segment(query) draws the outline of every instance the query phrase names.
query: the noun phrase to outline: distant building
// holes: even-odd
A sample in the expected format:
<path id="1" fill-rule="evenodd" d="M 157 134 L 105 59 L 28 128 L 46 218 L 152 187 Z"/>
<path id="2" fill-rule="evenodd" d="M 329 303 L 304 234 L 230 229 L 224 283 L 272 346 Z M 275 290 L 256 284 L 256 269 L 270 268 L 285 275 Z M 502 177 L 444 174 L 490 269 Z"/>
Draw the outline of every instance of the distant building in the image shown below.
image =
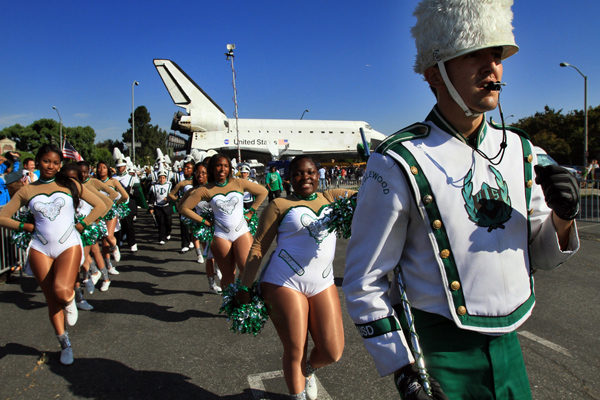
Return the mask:
<path id="1" fill-rule="evenodd" d="M 0 154 L 4 154 L 5 152 L 12 151 L 16 151 L 16 142 L 10 139 L 6 138 L 0 140 Z"/>

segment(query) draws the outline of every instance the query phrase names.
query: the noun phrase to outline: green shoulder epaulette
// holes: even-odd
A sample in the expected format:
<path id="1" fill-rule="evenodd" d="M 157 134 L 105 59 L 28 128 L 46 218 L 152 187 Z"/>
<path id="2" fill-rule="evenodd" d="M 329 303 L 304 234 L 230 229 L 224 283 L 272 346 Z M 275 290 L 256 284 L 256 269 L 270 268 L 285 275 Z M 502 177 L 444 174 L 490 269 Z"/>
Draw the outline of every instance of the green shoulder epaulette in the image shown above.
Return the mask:
<path id="1" fill-rule="evenodd" d="M 523 137 L 528 140 L 530 140 L 530 138 L 527 133 L 522 130 L 515 127 L 509 126 L 505 126 L 505 129 L 512 132 L 517 134 L 522 137 Z M 502 128 L 502 124 L 499 124 L 495 123 L 491 118 L 489 124 L 493 127 L 493 128 L 501 130 Z"/>
<path id="2" fill-rule="evenodd" d="M 416 123 L 400 130 L 393 134 L 387 137 L 377 148 L 375 152 L 382 154 L 388 149 L 393 146 L 397 143 L 418 138 L 422 138 L 428 136 L 430 132 L 430 126 L 426 124 L 420 123 Z"/>

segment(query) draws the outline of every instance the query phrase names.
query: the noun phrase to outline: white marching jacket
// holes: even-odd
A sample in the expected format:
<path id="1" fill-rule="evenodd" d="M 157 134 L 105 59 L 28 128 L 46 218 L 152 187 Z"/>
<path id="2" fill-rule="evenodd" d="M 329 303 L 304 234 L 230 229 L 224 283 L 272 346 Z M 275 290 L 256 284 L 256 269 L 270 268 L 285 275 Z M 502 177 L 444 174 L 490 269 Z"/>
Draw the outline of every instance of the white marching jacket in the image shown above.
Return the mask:
<path id="1" fill-rule="evenodd" d="M 552 269 L 568 259 L 580 247 L 575 226 L 571 232 L 569 248 L 561 252 L 551 216 L 551 211 L 546 205 L 541 188 L 535 182 L 533 167 L 536 163 L 529 140 L 507 129 L 507 147 L 502 157 L 492 158 L 499 152 L 503 131 L 485 122 L 477 136 L 477 146 L 492 162 L 480 155 L 434 109 L 424 123 L 414 125 L 391 136 L 370 157 L 360 190 L 352 228 L 352 237 L 348 246 L 343 288 L 346 296 L 348 311 L 358 329 L 382 376 L 392 373 L 413 360 L 402 333 L 389 317 L 395 317 L 392 306 L 400 303 L 397 286 L 393 280 L 390 291 L 389 274 L 401 269 L 407 295 L 413 308 L 444 316 L 454 321 L 459 328 L 497 335 L 513 331 L 529 317 L 535 303 L 531 272 L 535 269 Z"/>

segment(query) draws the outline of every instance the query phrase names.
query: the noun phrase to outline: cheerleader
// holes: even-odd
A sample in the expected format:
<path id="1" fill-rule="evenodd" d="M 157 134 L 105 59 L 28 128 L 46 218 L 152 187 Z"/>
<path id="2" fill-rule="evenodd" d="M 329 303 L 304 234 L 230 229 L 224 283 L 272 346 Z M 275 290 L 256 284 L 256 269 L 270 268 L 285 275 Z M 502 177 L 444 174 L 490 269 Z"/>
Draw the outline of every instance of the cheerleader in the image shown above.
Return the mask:
<path id="1" fill-rule="evenodd" d="M 248 304 L 251 299 L 247 289 L 252 286 L 262 260 L 273 240 L 277 239 L 277 247 L 265 266 L 260 278 L 260 290 L 269 314 L 283 345 L 283 368 L 285 381 L 293 399 L 317 399 L 317 388 L 314 373 L 317 369 L 337 361 L 341 357 L 344 345 L 344 336 L 341 309 L 338 292 L 334 284 L 333 265 L 337 235 L 329 231 L 327 221 L 330 210 L 328 205 L 338 197 L 351 195 L 356 192 L 339 189 L 318 193 L 319 175 L 314 161 L 306 156 L 298 156 L 290 163 L 289 172 L 294 194 L 285 198 L 275 198 L 265 209 L 261 215 L 253 244 L 241 280 L 241 289 L 235 297 L 242 304 Z M 314 348 L 307 357 L 308 332 L 313 339 Z"/>
<path id="2" fill-rule="evenodd" d="M 14 230 L 31 232 L 32 236 L 28 259 L 32 271 L 45 297 L 48 308 L 50 320 L 61 346 L 61 363 L 68 365 L 73 363 L 73 352 L 65 326 L 65 318 L 68 325 L 73 326 L 77 320 L 74 287 L 83 254 L 81 239 L 79 234 L 90 224 L 102 215 L 106 208 L 102 200 L 78 183 L 59 172 L 62 160 L 61 151 L 54 145 L 45 145 L 37 152 L 36 163 L 40 171 L 40 179 L 20 189 L 0 212 L 0 226 Z M 80 197 L 93 207 L 88 216 L 76 224 L 74 220 Z M 28 206 L 34 219 L 33 223 L 20 222 L 11 218 L 22 206 Z"/>
<path id="3" fill-rule="evenodd" d="M 99 244 L 97 242 L 90 245 L 90 250 L 85 259 L 83 266 L 85 271 L 89 271 L 92 259 L 95 261 L 97 268 L 93 273 L 89 274 L 88 279 L 84 280 L 88 294 L 94 294 L 95 286 L 102 276 L 102 284 L 100 290 L 104 292 L 108 290 L 111 282 L 108 275 L 108 269 L 106 268 Z M 112 204 L 107 212 L 107 215 L 115 205 L 120 205 L 121 194 L 109 186 L 98 179 L 92 179 L 90 176 L 90 164 L 85 161 L 79 161 L 77 165 L 81 173 L 81 177 L 83 184 L 86 188 L 91 188 L 96 190 L 104 196 L 111 200 Z M 100 222 L 108 233 L 105 220 Z"/>
<path id="4" fill-rule="evenodd" d="M 80 267 L 79 279 L 75 283 L 75 298 L 77 308 L 81 310 L 92 310 L 93 306 L 88 303 L 83 297 L 83 292 L 80 286 L 81 281 L 91 282 L 88 277 L 89 263 L 87 261 L 89 257 L 91 246 L 96 243 L 97 237 L 88 233 L 88 235 L 82 235 L 82 241 L 84 253 L 84 261 Z M 83 176 L 77 164 L 73 163 L 63 165 L 60 172 L 74 180 L 83 183 Z M 113 205 L 113 201 L 108 197 L 103 195 L 93 187 L 87 185 L 86 189 L 88 189 L 102 200 L 106 208 L 105 212 L 100 216 L 103 217 L 110 210 Z M 91 205 L 81 198 L 76 213 L 76 218 L 85 218 L 91 212 Z M 101 221 L 99 220 L 93 222 L 92 226 L 97 233 L 98 229 L 97 223 Z"/>
<path id="5" fill-rule="evenodd" d="M 103 240 L 102 253 L 106 267 L 108 268 L 108 273 L 115 275 L 119 274 L 115 267 L 113 267 L 110 261 L 110 255 L 112 254 L 115 261 L 119 262 L 121 257 L 119 247 L 116 238 L 114 234 L 117 226 L 118 216 L 114 215 L 115 216 L 106 222 L 108 234 L 106 238 Z M 102 161 L 97 163 L 96 170 L 96 178 L 118 192 L 121 196 L 117 203 L 120 204 L 129 200 L 129 196 L 127 192 L 119 182 L 115 179 L 110 177 L 111 170 L 108 164 Z"/>
<path id="6" fill-rule="evenodd" d="M 205 261 L 202 254 L 203 251 L 202 246 L 206 252 L 206 263 L 205 267 L 210 291 L 218 295 L 222 291 L 221 287 L 216 284 L 215 277 L 220 281 L 223 275 L 214 261 L 214 257 L 210 249 L 210 243 L 202 242 L 195 237 L 194 236 L 193 243 L 198 259 L 198 263 L 204 263 Z M 205 163 L 200 163 L 200 162 L 196 164 L 195 163 L 192 180 L 192 189 L 185 192 L 185 193 L 178 205 L 178 210 L 183 201 L 197 188 L 205 186 L 207 183 L 207 167 Z M 210 208 L 209 204 L 205 201 L 201 201 L 193 208 L 198 215 L 206 213 Z"/>
<path id="7" fill-rule="evenodd" d="M 228 156 L 220 154 L 211 157 L 208 167 L 208 184 L 195 190 L 181 205 L 180 212 L 185 216 L 200 223 L 215 227 L 214 237 L 210 247 L 217 263 L 223 274 L 222 285 L 227 286 L 235 282 L 236 264 L 242 273 L 253 238 L 244 217 L 243 200 L 243 193 L 247 191 L 256 196 L 253 206 L 245 215 L 249 219 L 255 213 L 257 208 L 262 204 L 268 193 L 266 189 L 260 185 L 241 179 L 233 179 L 231 161 Z M 214 213 L 214 221 L 207 220 L 195 213 L 192 209 L 202 200 L 207 201 Z"/>

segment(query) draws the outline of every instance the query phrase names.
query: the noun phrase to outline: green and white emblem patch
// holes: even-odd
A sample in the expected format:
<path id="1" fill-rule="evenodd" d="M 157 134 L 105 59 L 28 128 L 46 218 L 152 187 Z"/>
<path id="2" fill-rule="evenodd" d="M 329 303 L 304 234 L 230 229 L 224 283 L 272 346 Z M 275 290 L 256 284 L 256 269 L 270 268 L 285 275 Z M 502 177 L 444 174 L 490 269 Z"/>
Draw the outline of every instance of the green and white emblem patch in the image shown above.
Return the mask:
<path id="1" fill-rule="evenodd" d="M 481 227 L 488 228 L 488 233 L 497 228 L 505 229 L 504 225 L 511 217 L 512 210 L 508 187 L 500 172 L 492 166 L 488 166 L 494 175 L 497 188 L 492 187 L 486 183 L 482 184 L 480 191 L 473 196 L 472 170 L 469 171 L 464 180 L 462 195 L 465 202 L 465 208 L 470 219 Z"/>

